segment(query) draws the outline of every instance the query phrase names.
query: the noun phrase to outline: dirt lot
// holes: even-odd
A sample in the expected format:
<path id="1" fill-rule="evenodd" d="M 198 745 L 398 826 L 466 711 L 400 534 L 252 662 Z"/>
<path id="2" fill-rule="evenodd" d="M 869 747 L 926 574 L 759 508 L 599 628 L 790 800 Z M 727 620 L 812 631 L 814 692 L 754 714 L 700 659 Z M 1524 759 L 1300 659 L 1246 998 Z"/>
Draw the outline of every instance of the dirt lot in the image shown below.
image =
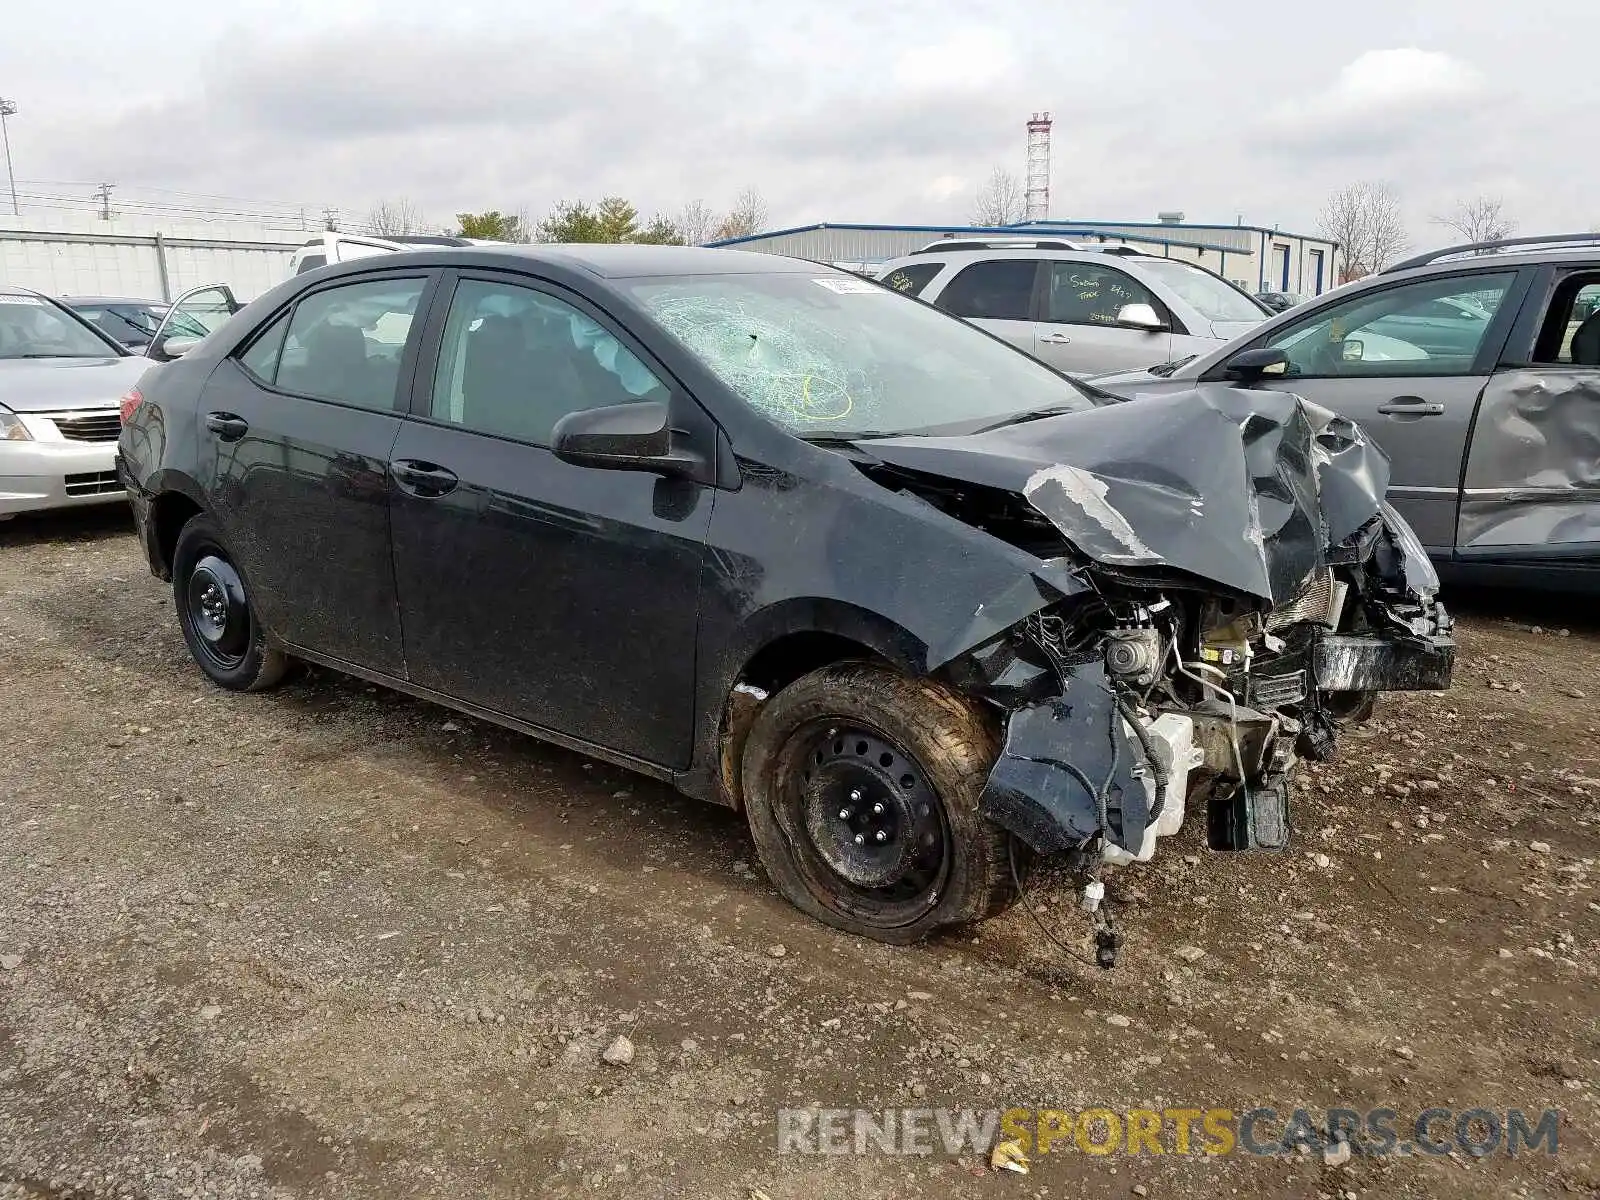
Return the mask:
<path id="1" fill-rule="evenodd" d="M 1453 693 L 1391 699 L 1302 795 L 1294 851 L 1280 856 L 1210 856 L 1191 827 L 1148 867 L 1114 876 L 1110 888 L 1127 949 L 1112 973 L 1068 961 L 1019 910 L 971 934 L 897 951 L 833 934 L 789 909 L 765 882 L 740 819 L 624 773 L 357 682 L 319 672 L 266 695 L 234 696 L 207 686 L 184 652 L 165 587 L 147 576 L 121 513 L 0 525 L 0 1197 L 679 1195 L 773 1200 L 921 1196 L 1556 1196 L 1600 1191 L 1596 1136 L 1600 622 L 1556 601 L 1513 615 L 1476 603 L 1460 626 L 1464 658 Z M 1395 1108 L 1405 1124 L 1426 1107 L 1562 1110 L 1558 1155 L 1411 1157 L 1089 1156 L 1072 1149 L 1037 1159 L 1029 1177 L 987 1171 L 987 1156 L 777 1155 L 777 1109 L 830 1106 Z M 1079 945 L 1085 929 L 1061 880 L 1044 878 L 1031 893 L 1053 928 Z M 631 1066 L 606 1066 L 599 1053 L 620 1032 L 637 1048 Z"/>

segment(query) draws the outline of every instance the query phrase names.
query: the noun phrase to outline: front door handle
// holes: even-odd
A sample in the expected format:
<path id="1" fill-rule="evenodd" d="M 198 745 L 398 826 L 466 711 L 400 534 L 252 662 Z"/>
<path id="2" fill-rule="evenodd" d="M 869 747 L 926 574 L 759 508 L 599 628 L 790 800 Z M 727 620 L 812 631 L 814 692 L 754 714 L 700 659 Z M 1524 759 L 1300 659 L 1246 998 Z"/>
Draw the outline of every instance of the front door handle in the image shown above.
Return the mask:
<path id="1" fill-rule="evenodd" d="M 1069 336 L 1065 334 L 1053 332 L 1039 335 L 1038 341 L 1045 344 L 1056 345 L 1062 345 L 1069 344 L 1071 340 Z"/>
<path id="2" fill-rule="evenodd" d="M 1402 396 L 1377 407 L 1376 412 L 1388 416 L 1419 418 L 1426 416 L 1445 415 L 1445 406 L 1441 403 L 1432 403 L 1424 401 L 1421 397 L 1411 396 Z"/>
<path id="3" fill-rule="evenodd" d="M 435 498 L 446 495 L 456 487 L 459 481 L 458 476 L 453 472 L 436 464 L 415 460 L 398 460 L 391 464 L 391 473 L 398 485 L 405 491 L 420 498 Z"/>
<path id="4" fill-rule="evenodd" d="M 248 422 L 236 415 L 224 412 L 209 412 L 204 419 L 206 428 L 219 436 L 220 441 L 229 442 L 241 440 L 248 431 Z"/>

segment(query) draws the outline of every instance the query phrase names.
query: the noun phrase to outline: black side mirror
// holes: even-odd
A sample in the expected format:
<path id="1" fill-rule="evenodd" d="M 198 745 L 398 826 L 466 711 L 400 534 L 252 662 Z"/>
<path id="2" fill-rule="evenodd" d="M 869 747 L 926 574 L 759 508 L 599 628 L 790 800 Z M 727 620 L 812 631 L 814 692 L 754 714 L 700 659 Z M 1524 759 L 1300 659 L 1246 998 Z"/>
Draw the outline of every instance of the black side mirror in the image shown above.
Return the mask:
<path id="1" fill-rule="evenodd" d="M 557 458 L 574 465 L 606 469 L 631 470 L 695 478 L 709 478 L 709 465 L 704 456 L 685 444 L 681 433 L 676 439 L 670 421 L 669 404 L 659 401 L 640 401 L 569 413 L 558 421 L 552 431 L 552 452 Z"/>
<path id="2" fill-rule="evenodd" d="M 1278 378 L 1288 375 L 1290 361 L 1287 354 L 1280 348 L 1258 348 L 1240 352 L 1228 361 L 1225 368 L 1225 377 L 1246 384 L 1256 383 L 1265 378 Z"/>

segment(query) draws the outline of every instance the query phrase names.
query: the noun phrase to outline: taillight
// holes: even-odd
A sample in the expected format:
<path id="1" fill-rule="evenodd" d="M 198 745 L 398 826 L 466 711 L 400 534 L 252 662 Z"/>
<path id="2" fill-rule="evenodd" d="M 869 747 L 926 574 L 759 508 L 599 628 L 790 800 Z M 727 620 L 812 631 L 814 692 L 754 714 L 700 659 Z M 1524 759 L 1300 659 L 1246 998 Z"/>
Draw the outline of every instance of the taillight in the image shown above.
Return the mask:
<path id="1" fill-rule="evenodd" d="M 138 406 L 143 402 L 142 392 L 136 387 L 128 390 L 120 399 L 120 416 L 123 424 L 127 424 Z"/>

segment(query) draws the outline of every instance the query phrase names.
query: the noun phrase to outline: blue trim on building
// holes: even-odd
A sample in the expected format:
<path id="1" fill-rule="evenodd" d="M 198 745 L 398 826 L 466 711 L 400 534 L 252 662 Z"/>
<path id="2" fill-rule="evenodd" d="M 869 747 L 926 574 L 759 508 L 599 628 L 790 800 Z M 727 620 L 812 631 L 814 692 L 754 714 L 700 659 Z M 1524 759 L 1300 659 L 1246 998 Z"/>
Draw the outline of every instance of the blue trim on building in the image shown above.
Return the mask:
<path id="1" fill-rule="evenodd" d="M 1245 224 L 1217 224 L 1184 222 L 1178 223 L 1158 222 L 1081 220 L 1069 222 L 1046 221 L 1022 222 L 1005 228 L 1012 229 L 1039 229 L 1068 224 L 1075 228 L 1090 229 L 1138 228 L 1165 229 L 1175 228 L 1201 230 L 1247 230 L 1303 240 L 1323 242 L 1330 245 L 1337 244 L 1322 235 L 1300 234 L 1273 227 L 1263 227 Z"/>

